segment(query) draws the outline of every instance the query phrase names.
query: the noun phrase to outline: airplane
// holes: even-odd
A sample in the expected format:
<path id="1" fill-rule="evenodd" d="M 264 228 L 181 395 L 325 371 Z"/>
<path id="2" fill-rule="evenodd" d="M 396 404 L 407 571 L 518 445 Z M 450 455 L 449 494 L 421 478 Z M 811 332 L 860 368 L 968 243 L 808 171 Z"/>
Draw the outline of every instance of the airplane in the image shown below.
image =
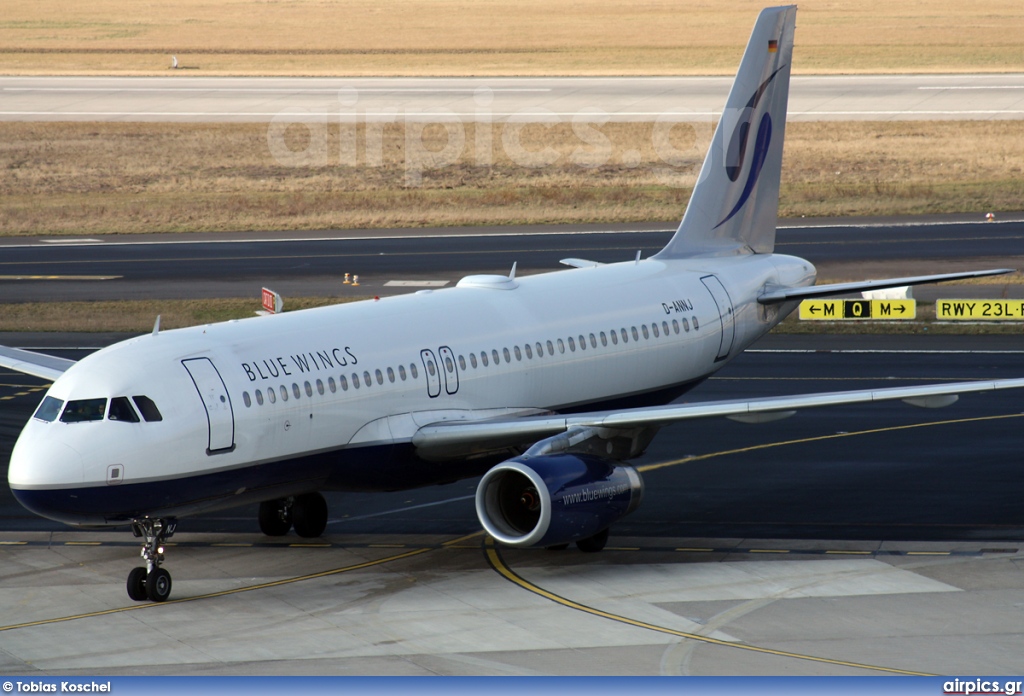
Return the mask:
<path id="1" fill-rule="evenodd" d="M 517 547 L 563 547 L 574 542 L 584 551 L 601 551 L 613 524 L 640 506 L 645 484 L 628 461 L 641 455 L 661 427 L 684 420 L 726 417 L 749 422 L 767 422 L 806 408 L 895 400 L 923 407 L 948 406 L 962 393 L 1024 387 L 1024 379 L 932 385 L 708 402 L 671 403 L 716 372 L 784 319 L 802 299 L 1011 272 L 1003 269 L 820 285 L 810 261 L 774 252 L 796 7 L 765 8 L 758 17 L 682 221 L 665 248 L 648 258 L 606 264 L 566 258 L 569 269 L 528 276 L 472 275 L 452 288 L 173 330 L 159 330 L 107 347 L 76 362 L 16 349 L 0 348 L 0 365 L 54 381 L 14 446 L 7 479 L 17 501 L 36 514 L 78 527 L 129 526 L 142 541 L 143 565 L 130 571 L 126 589 L 131 600 L 165 602 L 172 592 L 163 547 L 182 517 L 259 502 L 259 527 L 268 536 L 320 537 L 329 521 L 323 491 L 383 491 L 439 484 L 482 475 L 474 502 L 483 529 L 500 543 Z"/>

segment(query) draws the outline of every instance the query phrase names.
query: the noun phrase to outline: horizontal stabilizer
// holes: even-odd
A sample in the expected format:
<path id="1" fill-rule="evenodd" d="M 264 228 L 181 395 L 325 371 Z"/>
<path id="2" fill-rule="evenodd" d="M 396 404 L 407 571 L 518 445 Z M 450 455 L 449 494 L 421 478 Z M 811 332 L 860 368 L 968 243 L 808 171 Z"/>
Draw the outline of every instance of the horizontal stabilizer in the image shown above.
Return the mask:
<path id="1" fill-rule="evenodd" d="M 74 361 L 24 350 L 0 346 L 0 366 L 23 373 L 49 380 L 55 380 L 76 362 Z"/>
<path id="2" fill-rule="evenodd" d="M 604 265 L 600 262 L 576 258 L 566 258 L 559 261 L 560 264 L 577 268 L 592 268 Z"/>
<path id="3" fill-rule="evenodd" d="M 1013 273 L 1015 269 L 993 269 L 989 270 L 887 279 L 790 288 L 781 288 L 768 291 L 757 298 L 760 304 L 773 304 L 795 300 L 801 300 L 896 287 L 916 285 Z"/>

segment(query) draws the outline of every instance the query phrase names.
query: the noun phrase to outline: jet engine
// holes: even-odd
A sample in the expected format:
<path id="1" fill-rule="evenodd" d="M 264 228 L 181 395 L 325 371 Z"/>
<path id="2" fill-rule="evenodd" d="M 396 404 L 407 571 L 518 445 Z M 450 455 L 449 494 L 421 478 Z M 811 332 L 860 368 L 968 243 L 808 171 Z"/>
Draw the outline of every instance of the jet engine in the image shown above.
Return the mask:
<path id="1" fill-rule="evenodd" d="M 497 465 L 484 475 L 476 491 L 476 511 L 484 529 L 497 541 L 516 547 L 555 546 L 591 537 L 635 510 L 642 500 L 643 482 L 635 468 L 588 454 L 562 453 L 550 455 L 517 457 Z"/>

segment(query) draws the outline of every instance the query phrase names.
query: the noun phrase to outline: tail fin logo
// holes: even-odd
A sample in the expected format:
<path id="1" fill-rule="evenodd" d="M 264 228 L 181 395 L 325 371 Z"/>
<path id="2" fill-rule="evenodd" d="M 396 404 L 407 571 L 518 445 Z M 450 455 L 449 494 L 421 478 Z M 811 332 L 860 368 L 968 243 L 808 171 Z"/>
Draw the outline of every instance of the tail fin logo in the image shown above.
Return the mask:
<path id="1" fill-rule="evenodd" d="M 777 69 L 759 86 L 746 105 L 743 116 L 734 128 L 729 141 L 725 166 L 727 177 L 733 182 L 737 181 L 744 163 L 751 127 L 751 119 L 767 88 L 784 66 Z M 736 204 L 726 217 L 714 227 L 719 227 L 733 217 L 747 201 L 753 190 L 765 160 L 771 139 L 772 124 L 770 115 L 766 111 L 761 118 L 754 141 L 751 166 L 744 187 Z"/>

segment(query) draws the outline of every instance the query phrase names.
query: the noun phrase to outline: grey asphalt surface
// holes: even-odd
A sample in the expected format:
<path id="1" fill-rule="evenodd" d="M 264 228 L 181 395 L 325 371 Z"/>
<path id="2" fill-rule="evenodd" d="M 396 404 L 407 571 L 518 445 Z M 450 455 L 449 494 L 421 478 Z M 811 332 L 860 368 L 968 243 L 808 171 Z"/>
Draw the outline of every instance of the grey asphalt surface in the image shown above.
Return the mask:
<path id="1" fill-rule="evenodd" d="M 393 120 L 396 114 L 502 122 L 513 116 L 517 118 L 552 117 L 564 120 L 601 112 L 613 120 L 651 121 L 658 118 L 709 119 L 720 114 L 732 77 L 463 78 L 208 78 L 176 75 L 164 78 L 112 77 L 0 77 L 0 120 L 159 121 L 270 121 L 282 118 Z M 796 76 L 792 79 L 789 118 L 795 120 L 1024 119 L 1024 74 Z"/>
<path id="2" fill-rule="evenodd" d="M 637 464 L 647 467 L 645 503 L 617 525 L 603 554 L 505 550 L 502 562 L 538 589 L 612 615 L 676 631 L 668 634 L 585 613 L 534 593 L 498 574 L 481 547 L 472 501 L 475 480 L 396 493 L 327 495 L 332 517 L 321 547 L 310 548 L 291 536 L 270 543 L 258 533 L 254 507 L 182 520 L 165 564 L 174 576 L 173 599 L 195 600 L 158 607 L 126 600 L 123 580 L 137 560 L 137 545 L 126 530 L 82 532 L 29 515 L 0 487 L 0 629 L 0 672 L 11 674 L 568 674 L 870 674 L 892 669 L 920 672 L 1016 674 L 1024 670 L 1024 610 L 1019 606 L 1024 515 L 1020 503 L 1020 394 L 975 394 L 936 412 L 899 404 L 811 410 L 773 424 L 747 425 L 727 421 L 665 428 Z M 1018 336 L 814 336 L 768 336 L 688 396 L 696 400 L 1022 376 L 1024 351 Z M 294 242 L 146 245 L 164 260 L 145 261 L 139 246 L 46 247 L 38 260 L 93 261 L 126 269 L 162 267 L 167 277 L 85 283 L 90 287 L 187 288 L 212 282 L 245 284 L 244 269 L 223 260 L 241 253 L 281 282 L 338 284 L 330 260 L 380 259 L 380 252 L 353 256 L 349 243 L 317 240 L 305 259 L 294 258 Z M 780 248 L 863 272 L 881 254 L 896 269 L 936 270 L 981 261 L 975 254 L 1015 252 L 1020 225 L 991 223 L 983 226 L 902 226 L 880 232 L 825 226 L 780 235 Z M 436 239 L 406 239 L 417 251 L 380 270 L 380 279 L 420 268 L 424 258 L 442 258 L 433 274 L 451 276 L 462 258 L 503 267 L 510 255 L 530 254 L 535 270 L 545 270 L 562 256 L 562 241 L 583 256 L 631 257 L 642 235 L 483 236 L 464 234 Z M 0 464 L 6 463 L 15 438 L 43 394 L 43 381 L 0 370 Z M 0 334 L 0 344 L 37 348 L 75 359 L 124 335 Z M 28 298 L 69 281 L 2 281 L 4 293 L 21 286 Z M 7 255 L 40 247 L 7 247 L 3 261 L 21 262 Z M 667 233 L 655 233 L 643 242 L 656 248 Z"/>
<path id="3" fill-rule="evenodd" d="M 0 241 L 0 293 L 7 302 L 95 299 L 173 299 L 215 297 L 257 297 L 264 284 L 286 296 L 363 297 L 409 291 L 386 283 L 411 280 L 445 281 L 450 285 L 473 273 L 507 273 L 515 262 L 519 273 L 533 273 L 560 269 L 559 259 L 578 257 L 605 262 L 632 260 L 639 249 L 646 258 L 664 246 L 676 225 L 666 222 L 641 225 L 592 225 L 404 230 L 328 230 L 316 232 L 191 235 L 133 235 L 89 238 L 7 238 Z M 1024 214 L 1001 214 L 998 222 L 981 222 L 980 215 L 859 221 L 839 220 L 786 221 L 777 236 L 777 251 L 809 259 L 819 268 L 819 276 L 846 279 L 873 278 L 991 268 L 1024 268 Z M 1016 298 L 1019 287 L 959 286 L 960 293 L 1003 293 Z M 933 299 L 943 286 L 916 289 L 919 299 Z M 342 284 L 344 273 L 359 275 L 360 287 Z"/>

